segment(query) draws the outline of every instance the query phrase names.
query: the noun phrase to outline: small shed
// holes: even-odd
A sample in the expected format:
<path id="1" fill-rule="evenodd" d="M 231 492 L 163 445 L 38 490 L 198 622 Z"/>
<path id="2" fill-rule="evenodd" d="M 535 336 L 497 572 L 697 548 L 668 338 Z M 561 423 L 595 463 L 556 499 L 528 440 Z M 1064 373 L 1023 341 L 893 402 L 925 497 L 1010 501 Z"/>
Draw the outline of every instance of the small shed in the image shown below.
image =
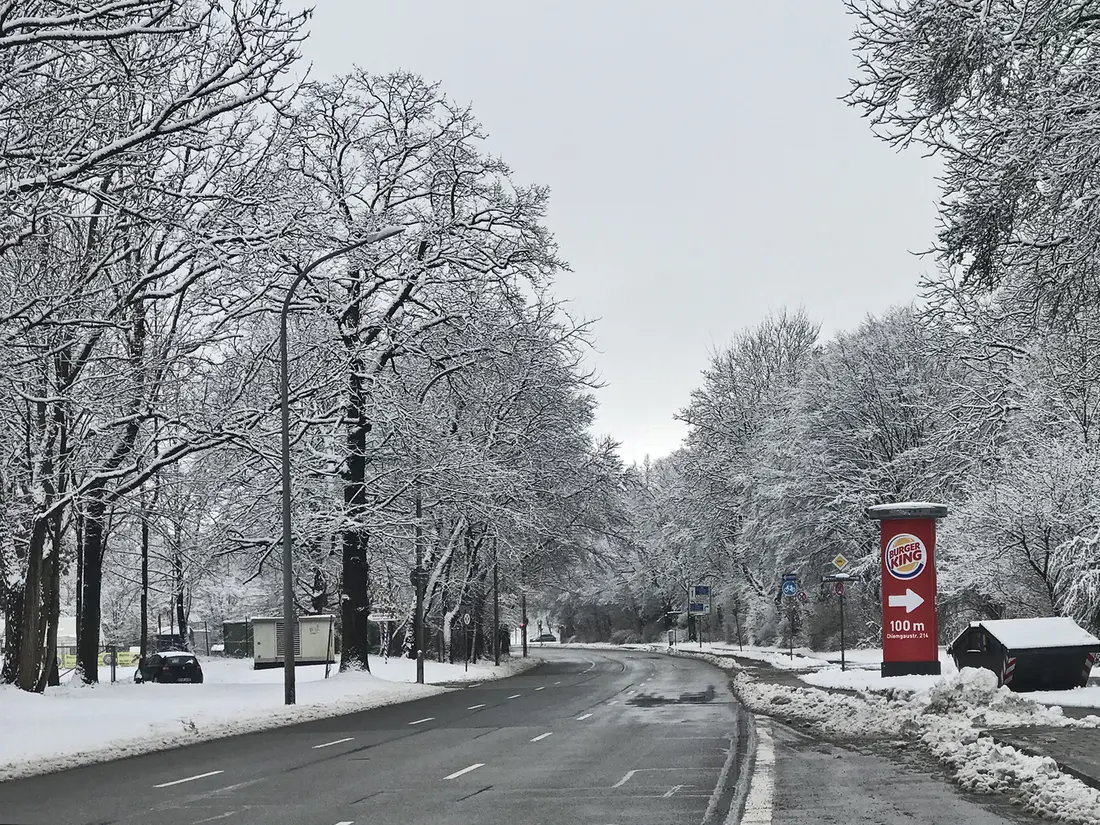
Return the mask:
<path id="1" fill-rule="evenodd" d="M 335 664 L 334 616 L 330 615 L 299 616 L 294 639 L 294 653 L 296 664 L 300 665 Z M 283 617 L 253 617 L 252 622 L 252 632 L 254 644 L 254 670 L 282 667 L 284 663 Z"/>
<path id="2" fill-rule="evenodd" d="M 254 645 L 252 624 L 246 620 L 223 622 L 222 627 L 224 650 L 225 655 L 238 658 L 245 658 L 253 656 L 253 649 Z"/>
<path id="3" fill-rule="evenodd" d="M 974 621 L 946 648 L 959 668 L 968 667 L 985 668 L 997 674 L 1000 684 L 1018 692 L 1045 690 L 1063 690 L 1085 686 L 1100 650 L 1100 640 L 1076 624 L 1073 619 L 1062 617 Z"/>

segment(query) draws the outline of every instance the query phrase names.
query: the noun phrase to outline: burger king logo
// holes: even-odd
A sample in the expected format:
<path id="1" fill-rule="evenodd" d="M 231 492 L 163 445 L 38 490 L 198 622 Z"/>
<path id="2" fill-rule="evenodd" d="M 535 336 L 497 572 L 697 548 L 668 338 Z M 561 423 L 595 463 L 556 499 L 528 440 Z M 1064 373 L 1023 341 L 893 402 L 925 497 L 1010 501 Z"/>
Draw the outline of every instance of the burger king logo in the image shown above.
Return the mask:
<path id="1" fill-rule="evenodd" d="M 892 538 L 885 549 L 885 565 L 890 574 L 895 578 L 901 580 L 912 580 L 921 574 L 927 565 L 927 551 L 921 539 L 911 534 L 901 533 Z"/>

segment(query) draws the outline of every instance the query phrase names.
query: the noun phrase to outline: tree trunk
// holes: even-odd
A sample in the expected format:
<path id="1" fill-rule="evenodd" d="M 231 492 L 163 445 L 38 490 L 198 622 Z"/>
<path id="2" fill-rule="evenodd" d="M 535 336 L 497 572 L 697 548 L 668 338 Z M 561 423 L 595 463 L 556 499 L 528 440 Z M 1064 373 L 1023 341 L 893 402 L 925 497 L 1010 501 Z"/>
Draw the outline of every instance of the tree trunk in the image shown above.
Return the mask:
<path id="1" fill-rule="evenodd" d="M 51 551 L 45 563 L 45 581 L 46 585 L 44 603 L 47 632 L 44 648 L 44 666 L 39 679 L 38 692 L 43 692 L 47 686 L 59 686 L 59 677 L 57 659 L 57 643 L 60 612 L 60 557 L 62 546 L 62 532 L 64 527 L 62 512 L 57 512 L 54 517 L 51 534 Z"/>
<path id="2" fill-rule="evenodd" d="M 45 562 L 45 547 L 48 523 L 43 519 L 39 518 L 34 521 L 28 553 L 28 567 L 25 581 L 22 622 L 22 638 L 24 642 L 19 660 L 17 685 L 23 690 L 30 692 L 37 690 L 42 661 L 43 619 L 42 611 L 43 599 L 43 582 Z"/>
<path id="3" fill-rule="evenodd" d="M 369 649 L 369 575 L 367 559 L 368 537 L 359 522 L 366 504 L 366 446 L 370 424 L 364 420 L 363 361 L 358 352 L 360 332 L 359 278 L 352 285 L 348 309 L 341 323 L 347 332 L 342 339 L 350 356 L 348 368 L 348 399 L 346 411 L 346 459 L 343 477 L 345 524 L 342 535 L 342 563 L 343 585 L 342 620 L 343 633 L 340 669 L 359 668 L 369 671 L 368 653 Z"/>
<path id="4" fill-rule="evenodd" d="M 7 621 L 3 643 L 4 656 L 2 669 L 0 669 L 0 683 L 7 684 L 13 684 L 17 681 L 22 645 L 22 638 L 23 591 L 19 588 L 5 588 L 5 601 Z"/>
<path id="5" fill-rule="evenodd" d="M 146 499 L 145 488 L 142 484 L 139 501 L 141 525 L 141 568 L 139 660 L 143 663 L 148 655 L 148 642 L 150 634 L 149 621 L 149 589 L 150 511 L 151 507 Z"/>
<path id="6" fill-rule="evenodd" d="M 174 528 L 174 535 L 172 559 L 173 585 L 173 606 L 178 634 L 184 648 L 189 644 L 188 626 L 188 617 L 185 603 L 184 582 L 184 561 L 182 549 L 183 540 L 182 523 L 183 518 L 182 514 L 177 514 L 177 521 Z"/>
<path id="7" fill-rule="evenodd" d="M 82 628 L 83 606 L 84 549 L 85 545 L 84 541 L 85 535 L 83 510 L 78 507 L 74 507 L 74 513 L 76 548 L 76 583 L 75 606 L 75 631 L 78 649 L 83 635 Z"/>
<path id="8" fill-rule="evenodd" d="M 89 490 L 89 500 L 84 520 L 84 537 L 81 570 L 81 600 L 80 631 L 77 647 L 77 668 L 83 681 L 89 684 L 98 683 L 98 666 L 102 612 L 101 597 L 104 550 L 104 517 L 107 507 L 105 494 L 101 486 Z"/>

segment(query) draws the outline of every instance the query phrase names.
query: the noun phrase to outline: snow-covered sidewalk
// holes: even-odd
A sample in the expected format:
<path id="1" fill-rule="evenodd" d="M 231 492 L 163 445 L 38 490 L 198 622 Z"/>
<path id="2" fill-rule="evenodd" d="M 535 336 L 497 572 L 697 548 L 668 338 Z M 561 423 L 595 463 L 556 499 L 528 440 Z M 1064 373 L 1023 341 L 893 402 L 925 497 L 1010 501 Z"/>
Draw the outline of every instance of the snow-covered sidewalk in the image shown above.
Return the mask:
<path id="1" fill-rule="evenodd" d="M 28 694 L 10 686 L 0 686 L 0 781 L 189 744 L 210 739 L 393 704 L 445 692 L 439 683 L 483 681 L 513 675 L 537 664 L 537 660 L 507 659 L 499 668 L 483 664 L 465 666 L 425 662 L 426 685 L 416 685 L 414 660 L 371 658 L 371 673 L 333 671 L 330 679 L 325 679 L 323 665 L 297 668 L 296 706 L 283 705 L 282 669 L 253 671 L 251 660 L 203 659 L 205 681 L 202 685 L 132 684 L 132 669 L 118 671 L 121 682 L 90 687 L 70 684 L 48 690 L 44 695 Z M 109 679 L 109 669 L 102 669 L 101 678 Z"/>

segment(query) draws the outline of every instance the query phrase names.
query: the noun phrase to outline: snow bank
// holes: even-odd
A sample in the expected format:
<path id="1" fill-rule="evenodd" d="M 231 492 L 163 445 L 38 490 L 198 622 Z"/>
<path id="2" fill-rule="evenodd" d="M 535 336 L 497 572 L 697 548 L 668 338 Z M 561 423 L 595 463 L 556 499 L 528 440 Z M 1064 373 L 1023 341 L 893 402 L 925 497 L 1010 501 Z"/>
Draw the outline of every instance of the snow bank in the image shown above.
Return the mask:
<path id="1" fill-rule="evenodd" d="M 708 644 L 704 643 L 704 649 L 717 654 L 730 655 L 752 660 L 765 662 L 778 669 L 791 670 L 800 670 L 815 669 L 825 667 L 828 663 L 819 658 L 812 657 L 809 650 L 804 648 L 795 648 L 793 658 L 788 650 L 771 647 L 745 646 L 741 649 L 737 646 L 719 643 Z"/>
<path id="2" fill-rule="evenodd" d="M 831 660 L 827 667 L 819 667 L 811 672 L 799 673 L 798 678 L 810 685 L 824 688 L 889 693 L 902 689 L 912 692 L 928 691 L 943 683 L 959 672 L 950 656 L 941 651 L 942 676 L 912 676 L 882 677 L 877 663 L 881 661 L 881 650 L 852 651 L 857 655 L 855 668 L 851 664 L 845 672 Z M 1020 694 L 1028 700 L 1044 705 L 1062 707 L 1100 708 L 1100 685 L 1091 685 L 1087 687 L 1060 691 L 1045 691 Z M 821 654 L 831 659 L 832 654 Z M 874 662 L 874 670 L 869 667 Z"/>
<path id="3" fill-rule="evenodd" d="M 297 668 L 295 707 L 283 705 L 282 669 L 253 671 L 251 660 L 203 660 L 204 685 L 133 685 L 131 668 L 118 673 L 127 680 L 93 686 L 69 684 L 48 690 L 44 695 L 26 693 L 8 685 L 0 688 L 0 781 L 186 745 L 232 735 L 343 714 L 407 701 L 446 692 L 438 683 L 488 680 L 513 675 L 538 664 L 537 660 L 508 660 L 499 668 L 481 664 L 469 666 L 425 662 L 426 685 L 415 684 L 415 662 L 409 659 L 371 660 L 372 673 L 358 672 L 335 673 L 326 681 L 323 665 Z"/>
<path id="4" fill-rule="evenodd" d="M 1086 687 L 1059 691 L 1039 691 L 1027 693 L 1027 697 L 1039 703 L 1067 707 L 1100 708 L 1100 685 L 1090 685 Z"/>
<path id="5" fill-rule="evenodd" d="M 1100 825 L 1100 792 L 1061 772 L 1053 759 L 1028 755 L 1012 747 L 997 744 L 992 739 L 978 735 L 973 729 L 958 721 L 935 719 L 921 739 L 931 752 L 952 769 L 955 779 L 966 789 L 981 793 L 1001 793 L 1011 796 L 1032 812 L 1051 819 L 1076 825 Z"/>
<path id="6" fill-rule="evenodd" d="M 736 694 L 751 711 L 802 723 L 833 737 L 865 739 L 870 736 L 919 741 L 952 770 L 953 776 L 963 787 L 982 793 L 1007 793 L 1031 812 L 1074 825 L 1100 825 L 1100 792 L 1063 773 L 1052 759 L 1030 756 L 983 735 L 987 728 L 1029 725 L 1074 726 L 1100 728 L 1100 717 L 1066 718 L 1059 707 L 1050 707 L 997 685 L 997 677 L 988 670 L 969 668 L 937 679 L 930 687 L 909 688 L 891 678 L 894 688 L 851 694 L 773 684 L 754 677 L 727 658 L 705 655 L 705 659 L 733 671 Z M 820 671 L 801 678 L 820 676 Z"/>

